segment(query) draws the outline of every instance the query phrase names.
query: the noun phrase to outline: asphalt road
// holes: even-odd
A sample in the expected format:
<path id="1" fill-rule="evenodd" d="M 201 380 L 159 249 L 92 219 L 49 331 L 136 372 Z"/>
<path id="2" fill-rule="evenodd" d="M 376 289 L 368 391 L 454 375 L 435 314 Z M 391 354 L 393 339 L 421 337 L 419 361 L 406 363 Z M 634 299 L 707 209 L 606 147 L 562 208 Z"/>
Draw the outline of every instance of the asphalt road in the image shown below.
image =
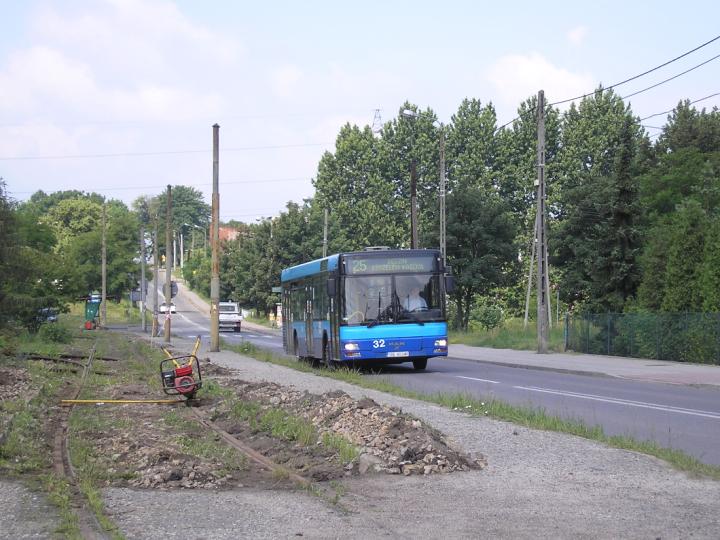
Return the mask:
<path id="1" fill-rule="evenodd" d="M 567 419 L 578 419 L 589 425 L 600 425 L 609 435 L 627 435 L 639 440 L 653 441 L 662 446 L 682 450 L 708 464 L 720 465 L 720 389 L 631 381 L 599 376 L 570 374 L 543 370 L 508 367 L 450 357 L 429 359 L 427 371 L 415 372 L 411 365 L 387 366 L 366 374 L 370 377 L 383 377 L 404 388 L 426 393 L 463 393 L 484 401 L 498 399 L 514 405 L 544 409 L 547 413 Z M 172 333 L 183 337 L 208 336 L 208 315 L 197 310 L 181 293 L 175 300 L 178 310 L 172 320 Z M 284 354 L 279 337 L 251 330 L 246 327 L 241 333 L 223 333 L 221 337 L 230 342 L 248 341 L 279 354 Z"/>

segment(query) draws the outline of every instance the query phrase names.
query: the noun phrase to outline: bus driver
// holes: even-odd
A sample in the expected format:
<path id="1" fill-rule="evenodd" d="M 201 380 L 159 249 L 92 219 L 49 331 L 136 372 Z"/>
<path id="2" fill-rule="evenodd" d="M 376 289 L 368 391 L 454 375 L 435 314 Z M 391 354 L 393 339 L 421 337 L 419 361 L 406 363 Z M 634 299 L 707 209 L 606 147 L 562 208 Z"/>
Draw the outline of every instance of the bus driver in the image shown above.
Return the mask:
<path id="1" fill-rule="evenodd" d="M 422 311 L 427 309 L 427 304 L 424 298 L 420 297 L 420 288 L 416 285 L 410 289 L 409 295 L 405 298 L 403 302 L 403 306 L 406 310 L 410 312 L 415 311 Z"/>

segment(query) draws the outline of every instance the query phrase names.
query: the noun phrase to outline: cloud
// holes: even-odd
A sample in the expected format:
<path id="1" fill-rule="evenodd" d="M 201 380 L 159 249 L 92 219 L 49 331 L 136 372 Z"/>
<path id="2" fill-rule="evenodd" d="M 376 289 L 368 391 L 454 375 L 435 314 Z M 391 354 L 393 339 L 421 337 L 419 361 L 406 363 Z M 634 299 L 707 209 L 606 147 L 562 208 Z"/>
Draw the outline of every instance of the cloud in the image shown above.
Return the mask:
<path id="1" fill-rule="evenodd" d="M 510 106 L 516 107 L 523 101 L 543 88 L 548 101 L 555 101 L 582 94 L 592 91 L 597 84 L 589 73 L 577 74 L 555 66 L 538 53 L 531 53 L 527 55 L 510 55 L 502 57 L 489 68 L 486 74 L 486 78 L 496 89 L 495 95 L 499 96 L 497 101 Z"/>
<path id="2" fill-rule="evenodd" d="M 588 33 L 587 27 L 581 25 L 574 28 L 567 33 L 567 39 L 574 45 L 579 45 L 583 42 L 586 37 Z"/>
<path id="3" fill-rule="evenodd" d="M 294 65 L 287 65 L 274 70 L 270 73 L 271 84 L 271 88 L 274 94 L 279 97 L 286 98 L 293 95 L 298 82 L 300 81 L 303 75 L 302 71 Z"/>

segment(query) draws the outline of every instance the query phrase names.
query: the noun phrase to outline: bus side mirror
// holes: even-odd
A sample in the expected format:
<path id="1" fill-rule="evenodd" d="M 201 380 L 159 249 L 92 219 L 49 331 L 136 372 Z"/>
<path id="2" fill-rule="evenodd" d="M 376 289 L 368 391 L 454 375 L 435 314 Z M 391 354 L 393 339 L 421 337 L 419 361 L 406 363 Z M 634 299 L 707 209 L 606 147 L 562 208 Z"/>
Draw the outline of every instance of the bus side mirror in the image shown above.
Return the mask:
<path id="1" fill-rule="evenodd" d="M 333 278 L 329 278 L 328 277 L 326 287 L 327 285 L 327 292 L 328 296 L 333 297 L 335 296 L 336 292 L 336 280 Z"/>
<path id="2" fill-rule="evenodd" d="M 448 294 L 453 292 L 455 288 L 455 280 L 454 276 L 450 275 L 446 275 L 445 278 L 445 289 Z"/>

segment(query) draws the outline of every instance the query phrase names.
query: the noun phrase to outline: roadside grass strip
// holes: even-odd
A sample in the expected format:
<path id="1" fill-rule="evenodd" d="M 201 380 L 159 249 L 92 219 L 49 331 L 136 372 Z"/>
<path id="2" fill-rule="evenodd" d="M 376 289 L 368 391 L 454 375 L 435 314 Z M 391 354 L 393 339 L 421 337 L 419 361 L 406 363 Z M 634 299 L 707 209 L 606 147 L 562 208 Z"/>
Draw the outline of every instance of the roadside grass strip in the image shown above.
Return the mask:
<path id="1" fill-rule="evenodd" d="M 303 372 L 338 380 L 361 387 L 411 399 L 437 404 L 452 410 L 476 416 L 485 416 L 530 428 L 565 433 L 596 441 L 615 448 L 633 451 L 653 456 L 665 461 L 678 470 L 694 475 L 720 480 L 720 467 L 703 463 L 682 451 L 663 447 L 652 441 L 639 441 L 631 437 L 606 435 L 601 425 L 590 426 L 579 420 L 568 420 L 547 414 L 543 409 L 516 406 L 494 399 L 483 400 L 461 393 L 444 393 L 426 394 L 404 389 L 386 380 L 374 380 L 363 376 L 362 372 L 345 368 L 333 370 L 314 368 L 306 363 L 280 357 L 247 342 L 237 345 L 225 343 L 226 348 L 262 361 L 291 368 Z"/>
<path id="2" fill-rule="evenodd" d="M 528 324 L 527 329 L 522 318 L 506 319 L 501 326 L 488 331 L 475 326 L 468 331 L 451 331 L 449 338 L 452 343 L 463 344 L 471 346 L 523 350 L 537 350 L 537 335 L 535 323 Z M 564 352 L 564 325 L 553 324 L 549 334 L 549 349 L 556 352 Z"/>

